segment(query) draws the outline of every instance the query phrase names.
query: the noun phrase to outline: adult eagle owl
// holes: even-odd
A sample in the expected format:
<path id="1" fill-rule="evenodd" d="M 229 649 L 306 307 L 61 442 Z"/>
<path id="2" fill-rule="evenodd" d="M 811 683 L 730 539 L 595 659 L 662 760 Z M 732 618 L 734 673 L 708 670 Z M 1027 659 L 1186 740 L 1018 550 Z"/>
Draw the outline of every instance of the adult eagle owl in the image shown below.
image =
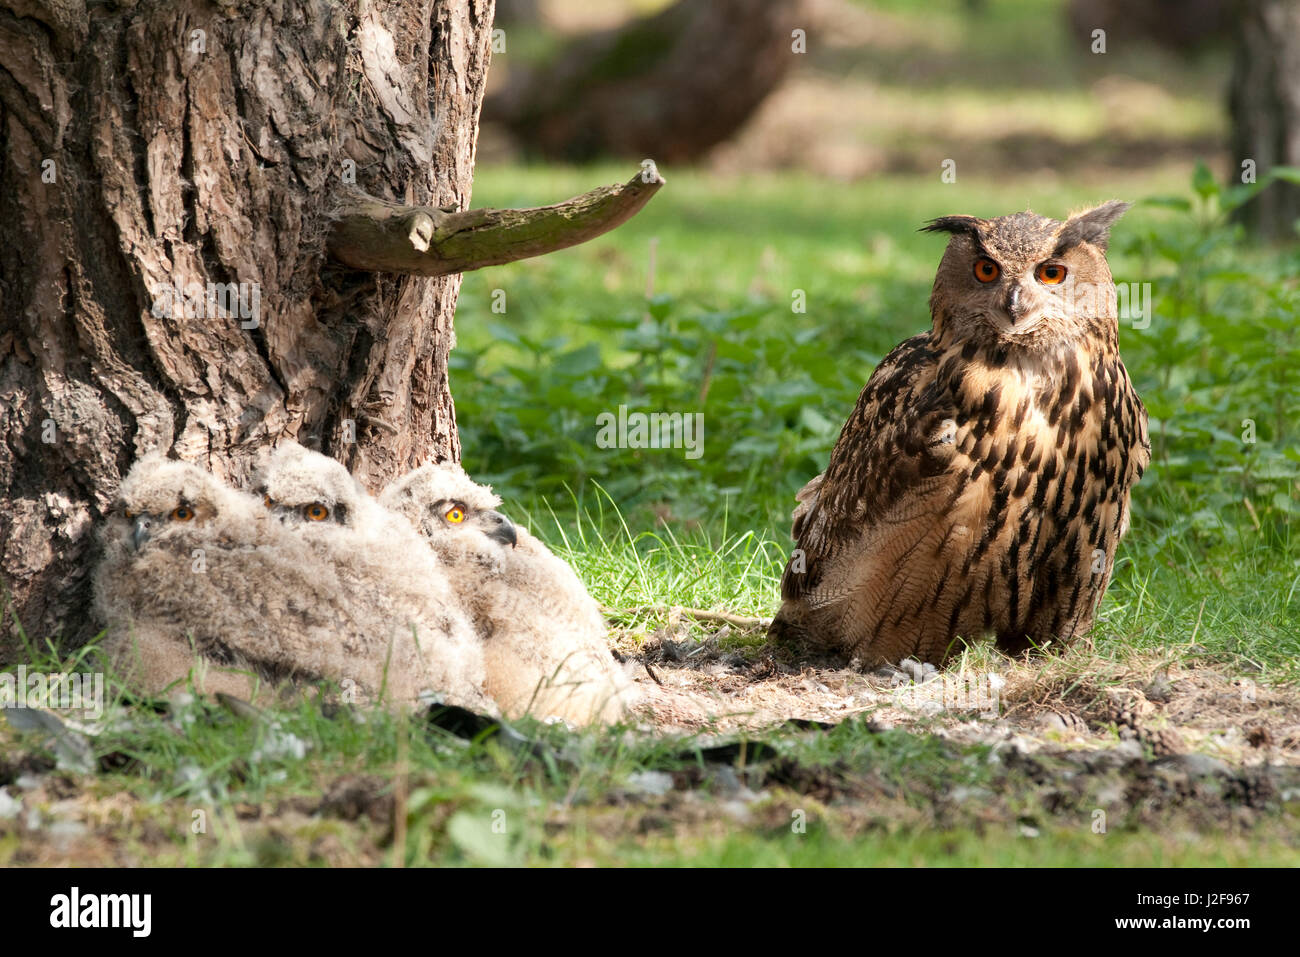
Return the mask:
<path id="1" fill-rule="evenodd" d="M 799 492 L 792 522 L 797 545 L 782 579 L 783 604 L 772 624 L 772 636 L 844 652 L 868 665 L 894 663 L 907 656 L 940 664 L 965 641 L 991 633 L 1007 654 L 1064 645 L 1088 629 L 1111 574 L 1118 542 L 1128 529 L 1130 492 L 1150 460 L 1146 413 L 1119 355 L 1115 287 L 1104 255 L 1110 227 L 1129 205 L 1115 200 L 1060 222 L 1027 212 L 991 219 L 947 215 L 923 228 L 951 234 L 930 297 L 932 328 L 899 344 L 873 372 L 837 441 L 827 468 Z"/>

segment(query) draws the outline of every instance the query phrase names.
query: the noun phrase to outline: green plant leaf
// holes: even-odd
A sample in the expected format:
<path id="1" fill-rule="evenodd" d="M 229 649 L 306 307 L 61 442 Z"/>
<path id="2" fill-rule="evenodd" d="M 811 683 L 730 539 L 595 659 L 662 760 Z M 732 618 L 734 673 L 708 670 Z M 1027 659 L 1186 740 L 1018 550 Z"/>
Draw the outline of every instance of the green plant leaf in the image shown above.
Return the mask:
<path id="1" fill-rule="evenodd" d="M 1192 186 L 1195 192 L 1205 200 L 1220 193 L 1220 187 L 1209 168 L 1204 161 L 1198 159 L 1192 180 Z"/>

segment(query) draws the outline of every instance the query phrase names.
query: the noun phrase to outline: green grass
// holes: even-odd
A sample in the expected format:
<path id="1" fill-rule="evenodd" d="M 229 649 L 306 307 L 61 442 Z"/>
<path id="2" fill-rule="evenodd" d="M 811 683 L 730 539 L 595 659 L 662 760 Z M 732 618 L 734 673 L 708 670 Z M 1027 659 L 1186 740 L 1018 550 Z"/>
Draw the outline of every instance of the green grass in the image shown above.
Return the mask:
<path id="1" fill-rule="evenodd" d="M 723 175 L 702 169 L 662 169 L 669 183 L 642 213 L 609 235 L 574 249 L 464 276 L 451 374 L 467 469 L 577 568 L 599 602 L 616 609 L 665 603 L 765 617 L 775 609 L 794 491 L 823 468 L 840 426 L 875 364 L 896 342 L 929 326 L 926 298 L 944 240 L 916 228 L 949 212 L 997 215 L 1024 208 L 1055 216 L 1114 197 L 1142 201 L 1116 226 L 1110 259 L 1117 280 L 1152 284 L 1155 310 L 1148 328 L 1121 328 L 1124 360 L 1152 415 L 1153 465 L 1133 495 L 1133 522 L 1081 667 L 1111 673 L 1139 660 L 1218 670 L 1286 690 L 1300 684 L 1300 381 L 1300 253 L 1249 244 L 1221 214 L 1239 198 L 1178 158 L 1143 168 L 1027 173 L 999 138 L 1027 134 L 1086 147 L 1115 133 L 1194 141 L 1221 133 L 1214 52 L 1199 70 L 1142 50 L 1093 59 L 1074 52 L 1051 4 L 990 0 L 987 16 L 969 19 L 955 0 L 922 19 L 910 4 L 889 0 L 869 57 L 849 46 L 823 51 L 811 79 L 846 89 L 863 78 L 876 89 L 857 135 L 868 145 L 877 132 L 924 173 L 835 182 L 801 171 Z M 691 757 L 692 739 L 523 727 L 547 746 L 533 758 L 489 740 L 465 742 L 383 713 L 328 718 L 308 703 L 256 722 L 201 702 L 166 716 L 142 707 L 114 708 L 115 724 L 92 741 L 98 774 L 60 772 L 49 744 L 0 723 L 0 787 L 39 772 L 53 782 L 22 798 L 48 826 L 73 806 L 100 839 L 61 850 L 56 839 L 0 819 L 0 865 L 70 860 L 82 863 L 272 864 L 1121 865 L 1297 864 L 1295 797 L 1264 814 L 1235 792 L 1176 782 L 1148 794 L 1152 778 L 1111 772 L 1063 777 L 991 760 L 989 747 L 949 743 L 917 727 L 882 733 L 854 720 L 826 734 L 775 730 L 756 736 L 779 752 L 784 772 L 724 777 Z M 474 206 L 536 206 L 631 176 L 635 163 L 576 169 L 511 163 L 477 170 Z M 596 447 L 596 415 L 618 409 L 704 413 L 704 455 Z M 1137 112 L 1117 119 L 1092 88 L 1107 72 L 1166 87 L 1167 100 L 1134 86 L 1120 98 Z M 1002 148 L 1006 166 L 959 157 L 957 182 L 941 183 L 937 164 L 951 141 Z M 648 642 L 664 616 L 644 611 L 618 617 L 627 642 Z M 29 667 L 78 668 L 47 649 L 32 648 Z M 1093 833 L 1093 813 L 1120 789 L 1106 834 Z M 991 651 L 970 651 L 971 668 L 997 667 Z M 651 242 L 655 242 L 654 299 L 645 299 Z M 734 632 L 727 642 L 752 651 L 762 639 Z M 672 790 L 646 788 L 662 774 L 672 774 Z M 980 797 L 946 804 L 957 787 Z M 712 629 L 687 623 L 687 635 L 703 639 Z"/>
<path id="2" fill-rule="evenodd" d="M 790 177 L 738 182 L 689 172 L 621 230 L 586 247 L 465 277 L 459 314 L 455 382 L 466 464 L 472 473 L 492 480 L 516 512 L 538 516 L 543 537 L 564 547 L 606 604 L 674 603 L 771 613 L 795 489 L 823 468 L 838 429 L 875 362 L 897 341 L 928 326 L 925 298 L 942 243 L 912 226 L 945 211 L 1000 212 L 1026 204 L 992 182 L 965 187 L 913 181 L 838 188 L 833 204 L 816 200 L 813 181 Z M 1155 179 L 1115 191 L 1141 203 L 1117 226 L 1111 258 L 1117 281 L 1151 283 L 1155 311 L 1148 327 L 1120 331 L 1125 361 L 1152 415 L 1153 464 L 1134 495 L 1133 522 L 1098 629 L 1112 653 L 1191 641 L 1214 661 L 1250 660 L 1283 681 L 1295 681 L 1300 653 L 1300 553 L 1295 534 L 1300 455 L 1296 425 L 1300 402 L 1293 316 L 1299 300 L 1295 251 L 1252 248 L 1224 221 L 1217 186 Z M 594 441 L 596 416 L 623 404 L 634 410 L 702 411 L 705 425 L 705 455 L 693 462 L 680 451 L 599 449 Z M 524 182 L 541 198 L 614 173 L 518 169 L 480 177 L 480 201 L 519 203 Z M 657 299 L 647 305 L 634 255 L 658 235 Z M 1061 197 L 1053 192 L 1031 206 L 1055 214 L 1108 193 Z M 808 312 L 794 313 L 787 304 L 790 289 L 806 290 Z M 492 289 L 506 289 L 507 313 L 487 312 Z M 1249 418 L 1255 442 L 1241 441 Z"/>
<path id="3" fill-rule="evenodd" d="M 925 327 L 928 277 L 941 250 L 914 225 L 954 209 L 991 213 L 1026 205 L 1011 187 L 948 187 L 910 180 L 843 190 L 830 202 L 800 176 L 732 182 L 696 172 L 679 176 L 632 224 L 585 248 L 465 277 L 453 384 L 470 473 L 495 481 L 510 510 L 575 565 L 597 599 L 615 609 L 663 603 L 765 616 L 775 608 L 792 492 L 823 466 L 840 424 L 875 361 L 900 338 Z M 689 754 L 693 741 L 525 726 L 549 746 L 533 759 L 488 740 L 469 744 L 383 714 L 329 719 L 311 704 L 274 716 L 275 728 L 198 704 L 178 717 L 129 708 L 127 724 L 93 739 L 99 774 L 77 777 L 75 804 L 103 838 L 90 861 L 223 864 L 1035 864 L 1296 864 L 1294 801 L 1263 814 L 1230 793 L 1205 792 L 1151 813 L 1138 797 L 1115 812 L 1106 836 L 1091 833 L 1091 813 L 1120 784 L 1103 775 L 1064 800 L 1030 771 L 990 763 L 987 747 L 949 745 L 917 728 L 881 734 L 853 721 L 829 734 L 772 731 L 758 735 L 798 771 L 792 782 L 753 777 L 760 799 L 746 802 Z M 1115 192 L 1182 196 L 1182 203 L 1140 206 L 1115 231 L 1115 274 L 1153 283 L 1157 306 L 1150 328 L 1122 330 L 1124 357 L 1152 412 L 1155 460 L 1134 496 L 1134 521 L 1093 634 L 1092 664 L 1102 668 L 1155 658 L 1193 668 L 1210 665 L 1273 686 L 1293 686 L 1300 675 L 1300 553 L 1295 534 L 1297 476 L 1294 312 L 1295 253 L 1250 247 L 1213 213 L 1219 193 L 1157 178 Z M 706 415 L 705 455 L 595 448 L 594 414 L 624 403 L 638 409 L 700 409 Z M 483 172 L 479 198 L 496 203 L 542 201 L 615 174 L 519 168 Z M 0 821 L 0 864 L 61 860 L 57 847 Z M 53 752 L 36 738 L 0 728 L 0 750 L 48 770 Z M 619 617 L 631 645 L 646 641 L 664 616 L 649 611 Z M 659 235 L 658 299 L 643 298 L 645 241 Z M 1027 197 L 1046 213 L 1110 194 Z M 24 794 L 50 824 L 68 806 L 51 793 Z M 637 781 L 655 772 L 673 774 L 673 790 L 647 794 Z M 358 780 L 361 810 L 322 796 Z M 997 795 L 943 810 L 954 787 Z M 0 782 L 14 784 L 24 770 L 16 757 L 0 764 Z M 825 778 L 838 796 L 823 805 L 806 782 Z M 381 822 L 400 799 L 403 842 Z M 789 288 L 808 291 L 808 312 L 789 311 Z M 488 312 L 491 289 L 507 289 L 508 312 Z M 1241 443 L 1240 418 L 1256 419 L 1256 443 Z M 753 652 L 761 637 L 734 633 L 728 642 Z M 58 666 L 54 655 L 35 648 L 28 660 Z M 795 811 L 807 818 L 805 833 L 790 831 Z"/>

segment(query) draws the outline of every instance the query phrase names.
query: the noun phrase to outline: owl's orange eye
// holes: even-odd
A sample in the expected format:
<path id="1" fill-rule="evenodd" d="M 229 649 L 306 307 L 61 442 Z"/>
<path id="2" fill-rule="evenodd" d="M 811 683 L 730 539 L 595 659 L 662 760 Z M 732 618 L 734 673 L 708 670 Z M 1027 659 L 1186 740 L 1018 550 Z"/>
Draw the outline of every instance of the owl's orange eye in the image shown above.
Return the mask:
<path id="1" fill-rule="evenodd" d="M 330 513 L 328 507 L 320 503 L 312 503 L 304 508 L 304 514 L 307 519 L 314 522 L 318 522 L 323 521 L 328 518 Z"/>
<path id="2" fill-rule="evenodd" d="M 264 506 L 269 509 L 273 508 L 273 503 L 269 495 L 264 495 Z"/>
<path id="3" fill-rule="evenodd" d="M 454 506 L 444 514 L 447 521 L 454 524 L 463 522 L 466 516 L 464 510 L 458 506 Z"/>
<path id="4" fill-rule="evenodd" d="M 131 510 L 123 508 L 124 517 L 129 521 L 133 521 L 136 517 L 136 513 Z"/>
<path id="5" fill-rule="evenodd" d="M 170 519 L 175 521 L 186 522 L 191 521 L 195 516 L 193 510 L 186 506 L 180 506 L 173 510 L 170 515 Z"/>
<path id="6" fill-rule="evenodd" d="M 988 283 L 997 279 L 1000 274 L 1000 268 L 997 263 L 986 257 L 976 261 L 974 268 L 974 273 L 977 279 L 983 283 Z"/>
<path id="7" fill-rule="evenodd" d="M 1042 284 L 1053 285 L 1061 283 L 1064 279 L 1067 273 L 1066 267 L 1062 265 L 1054 263 L 1045 263 L 1038 266 L 1035 272 L 1036 277 Z"/>

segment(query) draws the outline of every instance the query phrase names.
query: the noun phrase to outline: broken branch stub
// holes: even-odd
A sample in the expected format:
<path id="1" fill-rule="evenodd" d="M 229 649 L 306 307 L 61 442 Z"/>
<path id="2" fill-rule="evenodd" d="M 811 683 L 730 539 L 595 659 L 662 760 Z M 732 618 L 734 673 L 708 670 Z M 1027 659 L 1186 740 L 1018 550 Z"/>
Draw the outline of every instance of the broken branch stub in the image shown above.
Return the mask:
<path id="1" fill-rule="evenodd" d="M 405 206 L 355 192 L 347 196 L 333 224 L 328 244 L 329 255 L 338 262 L 356 269 L 433 277 L 468 271 L 537 256 L 586 242 L 622 224 L 642 209 L 666 181 L 651 167 L 624 183 L 601 187 L 555 205 L 520 209 L 475 209 L 454 212 L 434 207 Z"/>

